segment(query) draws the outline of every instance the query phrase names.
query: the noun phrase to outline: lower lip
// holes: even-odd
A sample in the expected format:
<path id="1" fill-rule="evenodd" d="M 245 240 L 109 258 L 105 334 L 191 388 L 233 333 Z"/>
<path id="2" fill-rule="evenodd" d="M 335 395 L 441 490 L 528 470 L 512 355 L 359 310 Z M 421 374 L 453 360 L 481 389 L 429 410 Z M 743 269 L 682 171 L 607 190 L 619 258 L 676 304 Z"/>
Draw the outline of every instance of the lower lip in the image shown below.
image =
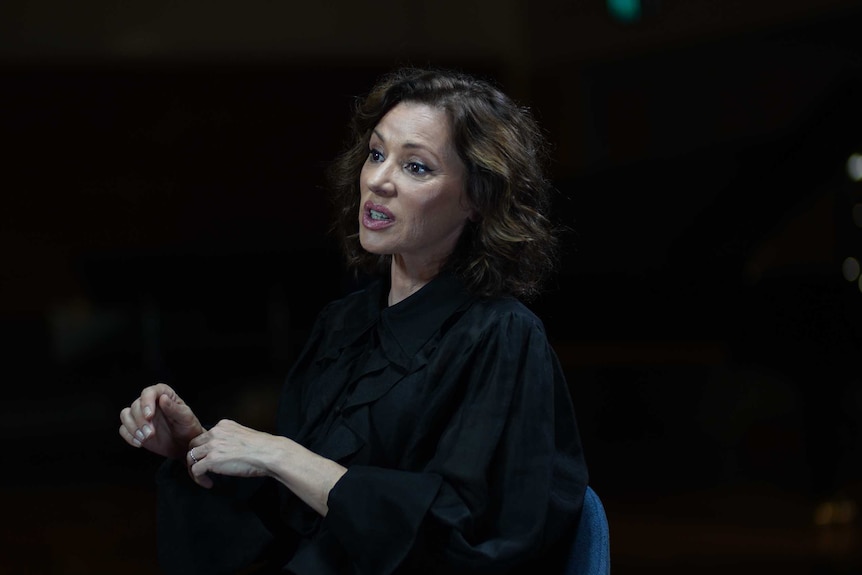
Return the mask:
<path id="1" fill-rule="evenodd" d="M 368 212 L 363 212 L 362 223 L 364 227 L 370 230 L 380 230 L 388 227 L 393 224 L 393 220 L 389 219 L 380 220 L 372 218 Z"/>

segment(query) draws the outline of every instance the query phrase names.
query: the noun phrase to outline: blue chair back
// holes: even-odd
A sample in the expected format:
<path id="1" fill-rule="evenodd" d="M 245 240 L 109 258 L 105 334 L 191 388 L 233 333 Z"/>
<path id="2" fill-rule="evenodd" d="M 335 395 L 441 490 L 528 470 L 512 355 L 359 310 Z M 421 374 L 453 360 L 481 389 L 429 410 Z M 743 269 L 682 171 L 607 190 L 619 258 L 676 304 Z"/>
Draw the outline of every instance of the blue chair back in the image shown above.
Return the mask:
<path id="1" fill-rule="evenodd" d="M 567 564 L 563 575 L 610 575 L 610 556 L 609 527 L 604 507 L 599 497 L 591 487 L 587 486 L 584 499 L 583 509 Z"/>

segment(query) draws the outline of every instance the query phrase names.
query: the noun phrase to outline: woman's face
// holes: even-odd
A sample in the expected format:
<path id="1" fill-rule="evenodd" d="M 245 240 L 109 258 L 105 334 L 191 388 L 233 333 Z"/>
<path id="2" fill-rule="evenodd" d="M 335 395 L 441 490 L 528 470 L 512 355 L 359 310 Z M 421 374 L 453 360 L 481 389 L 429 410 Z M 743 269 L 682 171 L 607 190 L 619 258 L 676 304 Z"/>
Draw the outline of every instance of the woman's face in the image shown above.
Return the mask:
<path id="1" fill-rule="evenodd" d="M 374 129 L 369 142 L 369 153 L 360 175 L 360 242 L 364 249 L 374 254 L 391 254 L 400 262 L 419 269 L 436 271 L 453 250 L 465 224 L 472 214 L 465 193 L 466 169 L 458 155 L 451 139 L 448 116 L 443 110 L 420 103 L 402 102 L 390 110 Z"/>

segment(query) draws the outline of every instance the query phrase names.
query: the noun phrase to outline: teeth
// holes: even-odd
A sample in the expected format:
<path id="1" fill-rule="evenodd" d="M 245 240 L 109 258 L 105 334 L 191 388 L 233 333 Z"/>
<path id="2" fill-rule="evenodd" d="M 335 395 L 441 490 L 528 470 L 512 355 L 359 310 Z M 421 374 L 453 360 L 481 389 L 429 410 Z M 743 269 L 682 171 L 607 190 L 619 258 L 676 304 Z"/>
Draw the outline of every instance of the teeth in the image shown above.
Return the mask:
<path id="1" fill-rule="evenodd" d="M 381 212 L 371 209 L 370 211 L 370 215 L 372 219 L 377 220 L 385 220 L 389 219 L 386 215 Z"/>

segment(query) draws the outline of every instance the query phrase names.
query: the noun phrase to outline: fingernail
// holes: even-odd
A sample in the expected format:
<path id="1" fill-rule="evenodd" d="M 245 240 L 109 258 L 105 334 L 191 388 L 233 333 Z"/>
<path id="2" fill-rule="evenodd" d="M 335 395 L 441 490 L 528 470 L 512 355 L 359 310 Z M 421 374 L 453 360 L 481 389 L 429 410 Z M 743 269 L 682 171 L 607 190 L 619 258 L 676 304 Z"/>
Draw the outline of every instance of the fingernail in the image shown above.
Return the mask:
<path id="1" fill-rule="evenodd" d="M 139 429 L 135 431 L 135 433 L 137 440 L 143 440 L 145 437 L 143 432 Z"/>
<path id="2" fill-rule="evenodd" d="M 133 444 L 137 447 L 141 447 L 142 443 L 136 438 L 133 438 Z"/>
<path id="3" fill-rule="evenodd" d="M 147 438 L 152 434 L 152 430 L 150 426 L 148 425 L 144 425 L 142 429 L 143 431 L 144 437 Z"/>
<path id="4" fill-rule="evenodd" d="M 145 417 L 149 417 L 152 413 L 152 409 L 148 406 L 146 406 L 143 411 L 145 416 Z"/>

